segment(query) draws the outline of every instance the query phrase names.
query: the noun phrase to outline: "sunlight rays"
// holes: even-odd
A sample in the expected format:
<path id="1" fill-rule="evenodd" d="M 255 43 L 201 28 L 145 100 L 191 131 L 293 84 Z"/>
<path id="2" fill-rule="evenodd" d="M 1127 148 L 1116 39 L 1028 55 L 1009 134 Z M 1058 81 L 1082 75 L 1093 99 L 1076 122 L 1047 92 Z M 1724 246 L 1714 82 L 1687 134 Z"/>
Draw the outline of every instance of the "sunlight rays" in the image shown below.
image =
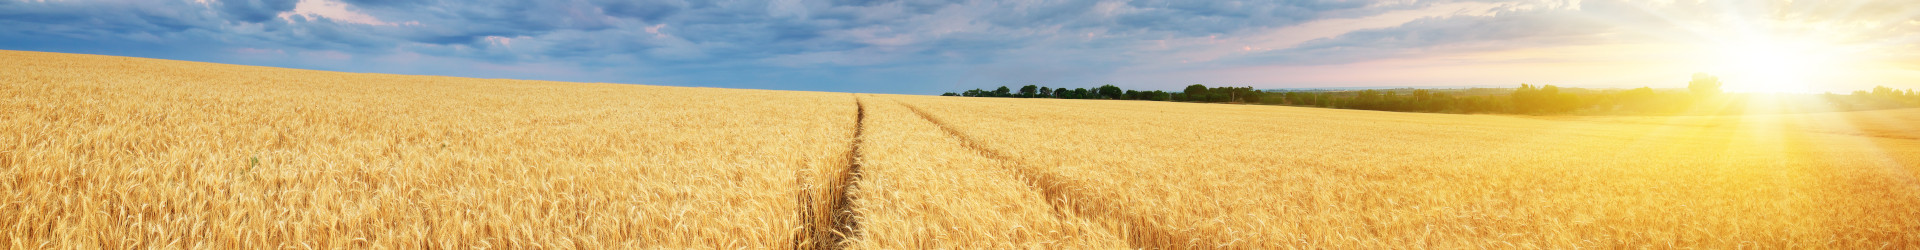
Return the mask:
<path id="1" fill-rule="evenodd" d="M 1721 61 L 1710 71 L 1723 72 L 1731 81 L 1744 83 L 1727 86 L 1727 90 L 1733 92 L 1782 93 L 1804 93 L 1811 92 L 1815 76 L 1831 74 L 1839 69 L 1830 66 L 1837 60 L 1835 54 L 1821 52 L 1822 47 L 1832 45 L 1796 42 L 1788 42 L 1770 39 L 1755 39 L 1724 47 L 1718 52 Z"/>
<path id="2" fill-rule="evenodd" d="M 1677 48 L 1655 61 L 1671 63 L 1686 70 L 1719 76 L 1727 81 L 1725 91 L 1749 93 L 1813 93 L 1850 90 L 1875 84 L 1886 84 L 1888 73 L 1880 70 L 1911 56 L 1920 35 L 1887 35 L 1900 30 L 1920 14 L 1920 9 L 1895 8 L 1879 1 L 1715 1 L 1692 3 L 1684 1 L 1653 1 L 1627 5 L 1650 20 L 1599 18 L 1595 20 L 1624 28 L 1620 37 L 1624 40 L 1640 37 Z"/>

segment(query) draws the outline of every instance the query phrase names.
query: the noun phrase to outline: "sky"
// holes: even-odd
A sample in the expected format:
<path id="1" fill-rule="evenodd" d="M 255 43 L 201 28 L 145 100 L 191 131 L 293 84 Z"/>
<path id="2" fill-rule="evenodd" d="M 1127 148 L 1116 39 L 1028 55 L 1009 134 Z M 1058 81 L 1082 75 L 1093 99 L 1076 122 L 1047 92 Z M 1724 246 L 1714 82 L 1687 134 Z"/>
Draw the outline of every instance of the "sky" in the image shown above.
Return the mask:
<path id="1" fill-rule="evenodd" d="M 1733 92 L 1845 92 L 1879 85 L 1920 89 L 1920 2 L 1905 0 L 1791 1 L 1600 0 L 1366 1 L 1320 0 L 1235 1 L 1005 0 L 949 1 L 897 0 L 750 0 L 728 1 L 650 0 L 0 0 L 0 49 L 98 54 L 338 71 L 710 87 L 909 94 L 925 94 L 1032 84 L 1060 87 L 1092 87 L 1109 84 L 1131 89 L 1177 90 L 1189 84 L 1267 88 L 1516 86 L 1523 83 L 1584 87 L 1682 88 L 1695 72 L 1719 76 Z"/>

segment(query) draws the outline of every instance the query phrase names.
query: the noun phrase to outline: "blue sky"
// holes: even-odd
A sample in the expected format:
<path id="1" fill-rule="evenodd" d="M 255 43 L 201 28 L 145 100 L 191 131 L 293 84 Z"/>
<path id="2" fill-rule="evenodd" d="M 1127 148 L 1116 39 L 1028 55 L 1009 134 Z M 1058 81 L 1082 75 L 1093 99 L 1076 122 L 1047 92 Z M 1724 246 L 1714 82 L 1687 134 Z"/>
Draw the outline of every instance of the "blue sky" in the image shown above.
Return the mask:
<path id="1" fill-rule="evenodd" d="M 1176 89 L 1191 83 L 1275 88 L 1383 86 L 1475 86 L 1537 83 L 1600 87 L 1681 87 L 1693 71 L 1720 74 L 1731 83 L 1767 81 L 1768 88 L 1851 89 L 1873 85 L 1915 86 L 1919 81 L 1920 5 L 1903 1 L 1551 1 L 1547 0 L 1477 1 L 1218 1 L 1016 0 L 990 1 L 844 0 L 699 1 L 665 0 L 442 1 L 435 0 L 0 0 L 0 49 L 100 54 L 341 71 L 740 88 L 919 94 L 1023 84 L 1081 87 L 1113 84 L 1132 89 Z M 1844 82 L 1783 81 L 1777 79 L 1818 79 Z M 1786 77 L 1780 68 L 1806 69 Z M 1789 65 L 1744 63 L 1759 60 Z"/>

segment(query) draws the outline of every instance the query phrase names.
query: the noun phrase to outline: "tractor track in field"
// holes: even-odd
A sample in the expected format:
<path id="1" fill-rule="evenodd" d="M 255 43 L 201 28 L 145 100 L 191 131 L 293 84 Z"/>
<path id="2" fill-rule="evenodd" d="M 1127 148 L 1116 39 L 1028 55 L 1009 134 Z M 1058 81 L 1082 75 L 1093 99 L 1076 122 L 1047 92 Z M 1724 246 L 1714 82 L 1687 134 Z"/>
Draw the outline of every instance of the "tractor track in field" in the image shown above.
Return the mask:
<path id="1" fill-rule="evenodd" d="M 1003 162 L 1015 173 L 1024 179 L 1046 197 L 1049 205 L 1057 212 L 1064 208 L 1070 209 L 1081 216 L 1092 216 L 1128 226 L 1120 234 L 1134 249 L 1152 249 L 1191 248 L 1190 243 L 1199 242 L 1198 238 L 1152 223 L 1140 217 L 1118 210 L 1119 206 L 1114 203 L 1095 199 L 1081 191 L 1084 186 L 1075 184 L 1070 180 L 1034 169 L 998 151 L 984 146 L 973 138 L 916 106 L 895 100 L 895 103 L 906 107 L 920 117 L 934 124 L 961 142 L 962 146 L 968 148 L 982 156 Z"/>
<path id="2" fill-rule="evenodd" d="M 864 103 L 859 97 L 855 96 L 856 113 L 854 134 L 849 141 L 849 149 L 845 154 L 845 164 L 836 170 L 829 180 L 821 186 L 828 188 L 824 194 L 817 195 L 808 185 L 814 181 L 808 175 L 800 174 L 798 178 L 803 186 L 799 199 L 799 221 L 806 227 L 793 238 L 793 249 L 843 249 L 847 239 L 855 238 L 861 231 L 858 219 L 860 216 L 852 209 L 853 193 L 858 190 L 857 183 L 861 176 L 860 149 L 866 122 L 866 111 Z"/>

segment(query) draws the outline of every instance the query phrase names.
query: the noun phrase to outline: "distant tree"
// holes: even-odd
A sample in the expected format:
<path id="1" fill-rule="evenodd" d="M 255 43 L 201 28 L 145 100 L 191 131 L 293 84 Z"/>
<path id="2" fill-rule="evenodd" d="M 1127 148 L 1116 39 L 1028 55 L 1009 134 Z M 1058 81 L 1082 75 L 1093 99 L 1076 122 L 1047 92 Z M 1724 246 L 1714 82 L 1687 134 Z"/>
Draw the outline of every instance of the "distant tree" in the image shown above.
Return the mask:
<path id="1" fill-rule="evenodd" d="M 1692 75 L 1692 79 L 1689 83 L 1688 88 L 1694 93 L 1696 97 L 1706 97 L 1715 95 L 1721 93 L 1722 84 L 1718 77 L 1712 76 L 1705 73 L 1696 73 Z"/>
<path id="2" fill-rule="evenodd" d="M 1389 90 L 1390 91 L 1385 91 L 1382 97 L 1381 110 L 1396 111 L 1404 111 L 1409 109 L 1406 104 L 1404 99 L 1395 91 Z"/>
<path id="3" fill-rule="evenodd" d="M 1659 109 L 1659 103 L 1656 103 L 1657 93 L 1653 91 L 1650 87 L 1641 87 L 1620 92 L 1614 95 L 1615 106 L 1620 110 L 1643 113 L 1652 112 Z"/>
<path id="4" fill-rule="evenodd" d="M 1038 86 L 1034 85 L 1027 85 L 1019 88 L 1019 95 L 1022 97 L 1034 97 L 1038 95 Z"/>
<path id="5" fill-rule="evenodd" d="M 1108 85 L 1103 85 L 1098 88 L 1100 93 L 1101 97 L 1107 99 L 1120 99 L 1124 93 L 1122 89 L 1118 87 L 1113 85 L 1107 84 Z"/>
<path id="6" fill-rule="evenodd" d="M 1458 101 L 1451 94 L 1445 93 L 1432 93 L 1428 100 L 1424 111 L 1429 112 L 1458 112 L 1455 108 Z"/>
<path id="7" fill-rule="evenodd" d="M 1544 85 L 1540 90 L 1541 95 L 1537 105 L 1541 106 L 1542 110 L 1551 111 L 1558 109 L 1562 101 L 1554 99 L 1562 95 L 1558 86 L 1550 85 Z"/>
<path id="8" fill-rule="evenodd" d="M 1543 93 L 1546 91 L 1528 84 L 1523 84 L 1511 94 L 1512 100 L 1515 106 L 1516 110 L 1522 113 L 1533 113 L 1539 111 L 1545 103 L 1544 96 L 1555 95 L 1558 93 Z"/>
<path id="9" fill-rule="evenodd" d="M 1039 91 L 1039 95 L 1042 97 L 1053 97 L 1053 92 L 1055 91 L 1051 88 L 1047 87 L 1042 87 L 1037 91 Z"/>
<path id="10" fill-rule="evenodd" d="M 993 96 L 998 97 L 1007 97 L 1011 96 L 1011 89 L 1005 86 L 1002 86 L 993 91 Z"/>
<path id="11" fill-rule="evenodd" d="M 1087 88 L 1077 88 L 1073 91 L 1075 98 L 1080 99 L 1090 99 L 1094 97 Z"/>
<path id="12" fill-rule="evenodd" d="M 1522 113 L 1556 113 L 1572 111 L 1582 106 L 1579 96 L 1569 93 L 1562 93 L 1559 87 L 1551 85 L 1545 85 L 1537 88 L 1531 85 L 1523 84 L 1521 88 L 1516 89 L 1511 95 L 1515 111 Z"/>
<path id="13" fill-rule="evenodd" d="M 1351 101 L 1352 108 L 1356 109 L 1377 110 L 1381 110 L 1380 103 L 1382 103 L 1382 94 L 1376 90 L 1368 89 L 1359 91 Z"/>
<path id="14" fill-rule="evenodd" d="M 1895 98 L 1899 96 L 1898 91 L 1888 87 L 1882 86 L 1876 86 L 1871 90 L 1871 94 L 1876 97 L 1883 98 Z"/>
<path id="15" fill-rule="evenodd" d="M 1215 102 L 1237 102 L 1246 101 L 1246 97 L 1252 93 L 1252 87 L 1248 87 L 1218 87 L 1209 89 L 1205 91 L 1209 96 L 1208 101 Z"/>
<path id="16" fill-rule="evenodd" d="M 1130 100 L 1140 100 L 1144 99 L 1141 92 L 1133 90 L 1126 90 L 1122 95 L 1121 99 Z"/>
<path id="17" fill-rule="evenodd" d="M 1208 95 L 1208 88 L 1201 84 L 1195 84 L 1187 86 L 1182 93 L 1186 94 L 1188 98 L 1186 99 L 1195 99 L 1195 97 L 1204 98 Z M 1205 101 L 1205 99 L 1201 99 L 1201 101 Z"/>
<path id="18" fill-rule="evenodd" d="M 948 92 L 941 94 L 941 96 L 959 96 L 959 94 L 952 92 Z"/>

